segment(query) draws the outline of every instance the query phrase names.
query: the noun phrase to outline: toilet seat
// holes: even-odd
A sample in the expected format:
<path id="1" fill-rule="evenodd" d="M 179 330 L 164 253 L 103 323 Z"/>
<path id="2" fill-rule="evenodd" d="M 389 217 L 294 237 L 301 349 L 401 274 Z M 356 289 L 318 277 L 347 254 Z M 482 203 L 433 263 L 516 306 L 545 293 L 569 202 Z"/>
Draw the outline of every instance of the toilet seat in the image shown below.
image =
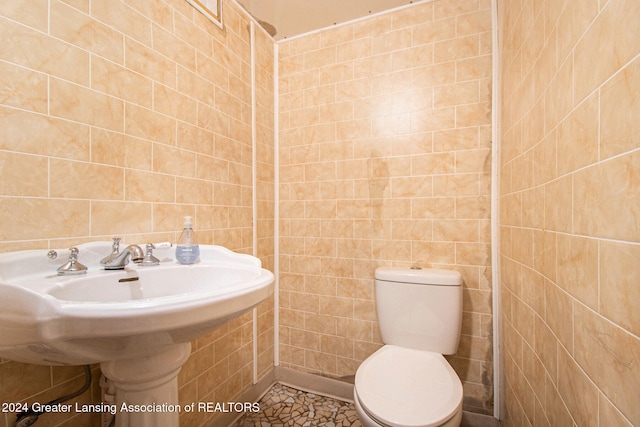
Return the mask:
<path id="1" fill-rule="evenodd" d="M 369 415 L 383 425 L 395 427 L 425 427 L 440 426 L 461 410 L 463 391 L 461 382 L 456 373 L 441 354 L 389 345 L 385 345 L 363 362 L 356 372 L 355 384 L 356 394 L 360 404 Z"/>

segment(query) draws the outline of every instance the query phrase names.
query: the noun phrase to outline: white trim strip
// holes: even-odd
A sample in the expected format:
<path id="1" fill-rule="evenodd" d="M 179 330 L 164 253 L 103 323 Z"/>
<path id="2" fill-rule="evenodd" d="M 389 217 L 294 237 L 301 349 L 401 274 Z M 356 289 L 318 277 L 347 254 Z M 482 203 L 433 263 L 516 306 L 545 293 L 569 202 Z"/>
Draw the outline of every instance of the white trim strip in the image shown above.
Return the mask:
<path id="1" fill-rule="evenodd" d="M 250 47 L 251 69 L 251 114 L 252 132 L 251 136 L 252 142 L 252 252 L 254 256 L 258 257 L 258 240 L 257 227 L 258 223 L 257 182 L 257 140 L 256 123 L 257 119 L 256 110 L 256 80 L 255 35 L 255 25 L 252 20 L 250 23 Z M 256 384 L 258 380 L 258 344 L 257 321 L 257 308 L 253 308 L 252 313 L 252 326 L 253 380 L 253 384 Z"/>
<path id="2" fill-rule="evenodd" d="M 279 51 L 278 44 L 274 42 L 274 224 L 274 273 L 275 277 L 274 290 L 274 365 L 278 367 L 280 363 L 279 356 L 279 274 L 279 224 L 279 152 L 279 76 L 278 59 Z"/>
<path id="3" fill-rule="evenodd" d="M 499 73 L 499 56 L 498 15 L 497 0 L 491 0 L 492 22 L 492 161 L 491 184 L 491 235 L 492 269 L 492 319 L 493 341 L 493 381 L 494 403 L 494 418 L 500 419 L 502 408 L 502 382 L 500 336 L 501 329 L 500 310 L 500 227 L 499 215 L 500 211 L 500 142 Z"/>

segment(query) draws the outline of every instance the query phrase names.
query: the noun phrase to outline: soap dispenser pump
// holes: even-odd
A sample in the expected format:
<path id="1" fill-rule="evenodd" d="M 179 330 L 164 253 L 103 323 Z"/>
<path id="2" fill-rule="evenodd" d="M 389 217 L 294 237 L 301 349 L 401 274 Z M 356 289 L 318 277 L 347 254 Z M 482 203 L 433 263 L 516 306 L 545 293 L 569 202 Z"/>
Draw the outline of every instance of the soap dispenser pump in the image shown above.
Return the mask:
<path id="1" fill-rule="evenodd" d="M 192 264 L 198 261 L 200 252 L 198 243 L 194 232 L 192 226 L 191 216 L 184 216 L 184 228 L 180 236 L 176 246 L 176 260 L 181 264 L 186 264 L 184 265 Z"/>

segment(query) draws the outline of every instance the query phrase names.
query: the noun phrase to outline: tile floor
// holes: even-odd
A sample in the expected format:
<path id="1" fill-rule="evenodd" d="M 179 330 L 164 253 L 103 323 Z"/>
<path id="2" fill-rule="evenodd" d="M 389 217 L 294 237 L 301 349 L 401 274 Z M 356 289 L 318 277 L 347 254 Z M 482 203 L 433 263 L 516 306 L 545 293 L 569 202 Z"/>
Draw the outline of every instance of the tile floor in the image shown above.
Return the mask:
<path id="1" fill-rule="evenodd" d="M 260 411 L 256 413 L 247 413 L 235 423 L 234 427 L 279 427 L 290 426 L 313 427 L 319 426 L 332 427 L 361 427 L 362 425 L 358 417 L 353 404 L 313 393 L 302 391 L 277 383 L 266 393 L 260 401 Z"/>

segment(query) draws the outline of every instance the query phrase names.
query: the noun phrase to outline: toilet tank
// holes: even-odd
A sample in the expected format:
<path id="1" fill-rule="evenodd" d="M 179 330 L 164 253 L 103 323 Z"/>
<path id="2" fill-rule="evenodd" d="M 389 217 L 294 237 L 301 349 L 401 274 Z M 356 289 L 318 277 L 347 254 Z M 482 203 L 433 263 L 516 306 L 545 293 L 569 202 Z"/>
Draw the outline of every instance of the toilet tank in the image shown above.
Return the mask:
<path id="1" fill-rule="evenodd" d="M 441 269 L 413 269 L 401 267 L 379 267 L 375 273 L 376 305 L 381 336 L 383 343 L 443 354 L 454 354 L 457 350 L 460 336 L 462 319 L 462 276 L 458 271 Z"/>

